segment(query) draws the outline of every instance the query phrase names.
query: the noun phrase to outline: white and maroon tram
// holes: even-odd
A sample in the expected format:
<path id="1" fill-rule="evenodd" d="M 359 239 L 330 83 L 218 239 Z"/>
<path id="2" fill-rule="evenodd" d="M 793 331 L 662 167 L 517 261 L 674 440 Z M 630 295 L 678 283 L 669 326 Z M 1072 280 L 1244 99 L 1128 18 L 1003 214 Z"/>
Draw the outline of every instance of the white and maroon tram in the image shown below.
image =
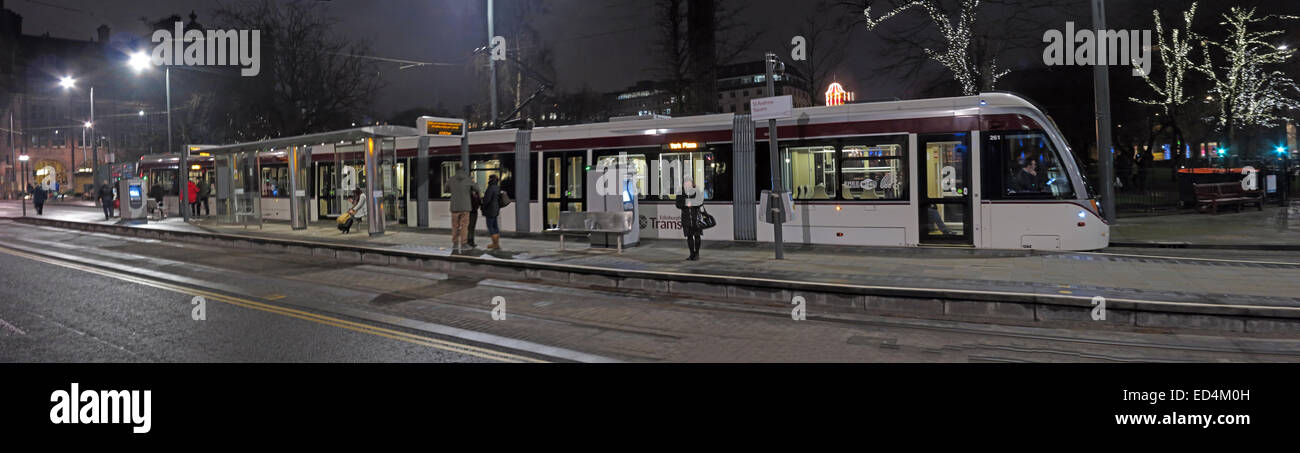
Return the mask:
<path id="1" fill-rule="evenodd" d="M 795 109 L 793 118 L 778 121 L 780 182 L 795 200 L 795 217 L 784 225 L 783 240 L 792 243 L 903 247 L 936 245 L 999 249 L 1089 250 L 1107 247 L 1110 233 L 1071 151 L 1053 121 L 1032 103 L 1011 93 L 987 93 L 979 96 L 855 104 Z M 733 113 L 539 128 L 525 135 L 513 129 L 470 133 L 471 175 L 482 186 L 494 173 L 517 201 L 526 199 L 515 192 L 516 145 L 527 136 L 530 232 L 557 224 L 560 212 L 585 210 L 587 172 L 619 157 L 636 169 L 642 238 L 680 238 L 680 220 L 672 199 L 687 179 L 705 191 L 706 208 L 719 222 L 704 238 L 719 241 L 772 241 L 773 229 L 757 215 L 759 191 L 771 188 L 772 174 L 765 122 L 748 135 Z M 360 143 L 312 146 L 311 219 L 338 216 L 347 193 L 365 184 Z M 383 174 L 387 220 L 416 226 L 416 137 L 393 139 L 383 147 L 388 158 L 378 167 Z M 443 184 L 460 166 L 460 139 L 432 137 L 429 150 L 429 227 L 450 227 L 449 198 Z M 286 198 L 288 171 L 283 157 L 269 152 L 261 156 L 263 218 L 287 220 L 287 206 L 278 210 L 276 202 Z M 174 182 L 178 164 L 169 156 L 149 156 L 140 165 L 140 174 Z M 200 157 L 191 161 L 190 177 L 203 177 L 213 163 Z M 505 209 L 500 224 L 505 231 L 515 230 L 514 209 Z"/>

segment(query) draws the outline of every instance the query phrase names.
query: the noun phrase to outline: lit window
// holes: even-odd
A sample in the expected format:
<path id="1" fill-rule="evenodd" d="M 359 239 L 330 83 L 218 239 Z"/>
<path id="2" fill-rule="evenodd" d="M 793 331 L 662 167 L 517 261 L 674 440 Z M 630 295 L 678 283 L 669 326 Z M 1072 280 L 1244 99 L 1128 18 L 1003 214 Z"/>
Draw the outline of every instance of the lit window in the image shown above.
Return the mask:
<path id="1" fill-rule="evenodd" d="M 794 200 L 824 200 L 834 198 L 837 186 L 835 146 L 810 146 L 810 147 L 785 148 L 782 153 L 782 182 L 785 190 L 792 192 Z"/>

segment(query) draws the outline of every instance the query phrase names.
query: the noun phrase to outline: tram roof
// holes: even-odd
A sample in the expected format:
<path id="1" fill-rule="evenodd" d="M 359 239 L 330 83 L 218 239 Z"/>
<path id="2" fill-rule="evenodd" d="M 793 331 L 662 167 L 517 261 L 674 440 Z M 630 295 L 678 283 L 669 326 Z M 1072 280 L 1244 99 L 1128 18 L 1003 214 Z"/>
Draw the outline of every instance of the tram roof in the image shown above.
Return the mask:
<path id="1" fill-rule="evenodd" d="M 214 155 L 253 151 L 259 151 L 292 146 L 307 146 L 325 143 L 334 143 L 342 141 L 354 141 L 369 138 L 397 138 L 418 136 L 419 131 L 412 127 L 387 125 L 383 126 L 373 126 L 289 137 L 283 137 L 259 141 L 209 147 L 205 147 L 200 151 Z"/>

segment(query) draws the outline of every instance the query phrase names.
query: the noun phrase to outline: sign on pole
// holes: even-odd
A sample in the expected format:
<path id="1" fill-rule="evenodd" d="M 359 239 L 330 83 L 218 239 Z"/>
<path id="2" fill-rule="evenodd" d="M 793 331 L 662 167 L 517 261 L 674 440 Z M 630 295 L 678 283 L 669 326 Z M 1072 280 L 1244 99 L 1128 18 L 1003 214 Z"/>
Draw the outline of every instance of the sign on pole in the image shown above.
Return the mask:
<path id="1" fill-rule="evenodd" d="M 775 97 L 759 98 L 751 100 L 751 113 L 754 121 L 760 121 L 778 119 L 784 119 L 793 117 L 793 98 L 789 95 Z"/>
<path id="2" fill-rule="evenodd" d="M 461 119 L 442 118 L 425 116 L 421 117 L 417 120 L 416 128 L 422 136 L 464 137 L 465 133 L 465 120 Z"/>

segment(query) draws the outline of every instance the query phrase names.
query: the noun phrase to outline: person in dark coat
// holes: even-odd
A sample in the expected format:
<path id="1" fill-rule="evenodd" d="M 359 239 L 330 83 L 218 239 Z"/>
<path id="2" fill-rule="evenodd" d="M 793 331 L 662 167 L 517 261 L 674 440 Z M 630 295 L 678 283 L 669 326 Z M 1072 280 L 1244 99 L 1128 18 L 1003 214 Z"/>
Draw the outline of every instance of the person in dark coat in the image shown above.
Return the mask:
<path id="1" fill-rule="evenodd" d="M 115 198 L 114 191 L 108 180 L 105 180 L 100 186 L 97 198 L 98 198 L 102 206 L 106 219 L 107 220 L 111 220 L 114 215 L 114 207 L 113 203 Z"/>
<path id="2" fill-rule="evenodd" d="M 475 234 L 478 222 L 479 212 L 482 206 L 483 199 L 476 185 L 473 185 L 471 195 L 471 206 L 469 224 L 467 231 L 468 238 L 467 243 L 471 248 L 477 247 L 475 240 Z"/>
<path id="3" fill-rule="evenodd" d="M 198 184 L 199 189 L 197 202 L 202 208 L 203 216 L 205 217 L 210 216 L 209 198 L 211 197 L 211 189 L 212 187 L 211 183 L 206 180 L 201 180 Z M 195 214 L 199 214 L 197 208 Z"/>
<path id="4" fill-rule="evenodd" d="M 47 199 L 48 194 L 42 185 L 37 184 L 32 191 L 32 196 L 34 205 L 38 216 L 43 215 L 43 207 Z"/>
<path id="5" fill-rule="evenodd" d="M 681 212 L 681 221 L 683 233 L 686 238 L 690 254 L 687 260 L 698 261 L 703 230 L 700 218 L 700 210 L 703 203 L 703 194 L 699 193 L 692 181 L 685 181 L 684 186 L 684 195 L 676 197 L 676 206 Z"/>
<path id="6" fill-rule="evenodd" d="M 487 247 L 491 250 L 500 250 L 499 240 L 500 236 L 499 223 L 499 217 L 502 199 L 498 176 L 493 175 L 489 177 L 489 181 L 483 197 L 481 210 L 486 221 L 486 225 L 489 233 L 493 243 Z"/>

